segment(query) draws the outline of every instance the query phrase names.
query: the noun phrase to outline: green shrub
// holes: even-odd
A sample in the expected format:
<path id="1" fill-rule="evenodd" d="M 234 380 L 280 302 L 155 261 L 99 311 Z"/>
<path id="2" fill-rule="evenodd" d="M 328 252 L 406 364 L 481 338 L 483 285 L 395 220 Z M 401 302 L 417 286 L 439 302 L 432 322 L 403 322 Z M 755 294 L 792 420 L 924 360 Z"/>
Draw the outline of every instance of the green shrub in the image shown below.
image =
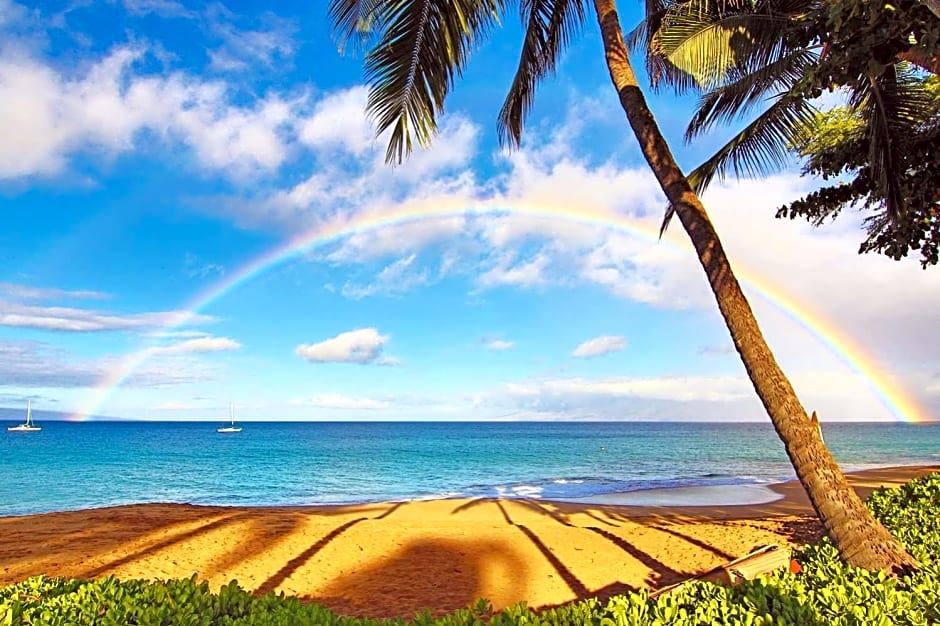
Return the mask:
<path id="1" fill-rule="evenodd" d="M 926 626 L 940 622 L 940 473 L 916 479 L 901 488 L 876 490 L 869 499 L 868 506 L 922 563 L 921 570 L 899 579 L 845 565 L 827 538 L 797 553 L 804 570 L 800 575 L 782 571 L 731 587 L 699 582 L 690 583 L 674 593 L 651 599 L 643 592 L 614 597 L 605 604 L 593 598 L 536 613 L 521 603 L 495 614 L 487 601 L 436 619 L 425 613 L 408 620 L 373 620 L 338 616 L 323 607 L 273 593 L 258 597 L 240 588 L 235 581 L 212 594 L 207 584 L 193 578 L 152 582 L 109 578 L 90 581 L 37 577 L 0 589 L 0 625 L 139 625 L 143 626 L 262 625 L 388 626 L 409 624 L 415 626 L 651 626 L 680 625 L 779 626 L 789 624 L 804 626 Z"/>

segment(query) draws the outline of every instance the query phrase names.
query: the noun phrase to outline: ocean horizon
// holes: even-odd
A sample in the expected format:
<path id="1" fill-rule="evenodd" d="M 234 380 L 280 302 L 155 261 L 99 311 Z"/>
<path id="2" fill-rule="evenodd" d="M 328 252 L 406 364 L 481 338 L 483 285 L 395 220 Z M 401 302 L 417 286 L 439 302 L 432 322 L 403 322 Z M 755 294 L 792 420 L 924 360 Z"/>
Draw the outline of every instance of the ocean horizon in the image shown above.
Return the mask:
<path id="1" fill-rule="evenodd" d="M 765 486 L 795 477 L 782 444 L 769 422 L 522 422 L 240 422 L 243 432 L 227 435 L 216 433 L 217 421 L 159 422 L 129 420 L 74 422 L 48 420 L 39 433 L 10 433 L 5 428 L 18 422 L 4 421 L 0 435 L 0 517 L 151 502 L 236 506 L 320 505 L 465 497 L 537 498 L 561 501 L 660 505 L 758 503 L 775 497 Z M 825 440 L 844 471 L 894 466 L 940 464 L 940 423 L 824 422 Z"/>

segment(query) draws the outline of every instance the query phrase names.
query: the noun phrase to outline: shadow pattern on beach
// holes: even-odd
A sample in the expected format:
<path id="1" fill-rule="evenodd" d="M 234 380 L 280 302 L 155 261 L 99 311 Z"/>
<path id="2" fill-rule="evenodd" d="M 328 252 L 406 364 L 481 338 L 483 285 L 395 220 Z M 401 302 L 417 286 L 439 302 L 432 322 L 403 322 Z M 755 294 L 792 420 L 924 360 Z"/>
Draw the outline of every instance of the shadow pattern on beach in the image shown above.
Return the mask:
<path id="1" fill-rule="evenodd" d="M 349 573 L 334 580 L 320 592 L 303 596 L 304 600 L 317 602 L 342 615 L 380 617 L 412 617 L 424 611 L 439 616 L 469 606 L 479 598 L 487 596 L 503 605 L 525 598 L 529 566 L 508 543 L 496 541 L 442 539 L 438 540 L 420 539 L 374 561 L 368 566 Z M 498 597 L 493 598 L 494 580 L 498 580 Z"/>
<path id="2" fill-rule="evenodd" d="M 568 586 L 577 598 L 590 597 L 590 593 L 586 586 L 573 574 L 539 538 L 531 529 L 524 525 L 514 522 L 509 515 L 502 502 L 495 501 L 507 524 L 515 527 L 524 533 L 552 566 L 562 579 Z M 569 525 L 566 521 L 556 520 L 561 523 Z"/>
<path id="3" fill-rule="evenodd" d="M 753 506 L 669 507 L 622 507 L 607 505 L 576 505 L 533 499 L 498 500 L 483 498 L 441 503 L 438 511 L 455 518 L 444 531 L 432 518 L 425 521 L 421 503 L 388 521 L 405 503 L 318 507 L 235 508 L 164 504 L 140 505 L 0 519 L 0 585 L 38 574 L 86 577 L 133 573 L 158 577 L 191 575 L 193 571 L 217 585 L 223 577 L 237 578 L 258 593 L 284 591 L 324 604 L 340 614 L 380 617 L 411 616 L 425 608 L 438 615 L 469 605 L 480 597 L 490 597 L 497 609 L 528 598 L 540 609 L 566 597 L 605 599 L 643 586 L 654 588 L 672 584 L 749 551 L 740 536 L 805 544 L 820 538 L 823 531 L 798 483 L 773 486 L 783 497 L 780 501 Z M 886 477 L 875 472 L 850 478 L 869 481 L 861 488 Z M 349 558 L 340 564 L 335 559 L 342 553 Z"/>
<path id="4" fill-rule="evenodd" d="M 272 591 L 283 583 L 289 577 L 331 542 L 355 525 L 371 519 L 380 520 L 385 518 L 401 507 L 405 503 L 396 503 L 379 515 L 374 517 L 360 517 L 349 521 L 337 527 L 287 563 L 257 588 L 255 593 L 264 594 Z"/>

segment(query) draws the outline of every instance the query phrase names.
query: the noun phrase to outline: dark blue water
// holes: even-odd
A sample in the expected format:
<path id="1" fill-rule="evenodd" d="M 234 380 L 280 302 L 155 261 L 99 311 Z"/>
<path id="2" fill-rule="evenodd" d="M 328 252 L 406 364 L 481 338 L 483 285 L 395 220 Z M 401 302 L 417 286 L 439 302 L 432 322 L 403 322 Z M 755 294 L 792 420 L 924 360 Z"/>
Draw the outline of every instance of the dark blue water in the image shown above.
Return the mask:
<path id="1" fill-rule="evenodd" d="M 0 430 L 0 516 L 145 502 L 180 502 L 221 505 L 294 505 L 469 496 L 538 497 L 550 499 L 604 498 L 613 494 L 672 487 L 771 483 L 794 477 L 780 441 L 769 424 L 635 423 L 243 423 L 243 432 L 231 435 L 216 434 L 214 423 L 99 422 L 73 423 L 46 421 L 40 433 L 11 433 Z M 824 424 L 825 439 L 845 470 L 894 465 L 940 464 L 940 424 Z"/>

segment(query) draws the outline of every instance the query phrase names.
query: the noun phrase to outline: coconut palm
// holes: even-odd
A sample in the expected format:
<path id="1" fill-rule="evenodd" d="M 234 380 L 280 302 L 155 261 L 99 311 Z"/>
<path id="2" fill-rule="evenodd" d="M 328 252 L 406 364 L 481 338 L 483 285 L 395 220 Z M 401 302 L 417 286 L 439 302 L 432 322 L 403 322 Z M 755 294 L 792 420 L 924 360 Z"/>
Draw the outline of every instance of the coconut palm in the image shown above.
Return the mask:
<path id="1" fill-rule="evenodd" d="M 703 205 L 678 166 L 643 96 L 627 53 L 614 0 L 593 0 L 593 8 L 601 30 L 607 67 L 622 106 L 646 160 L 690 238 L 744 366 L 787 451 L 799 479 L 841 554 L 849 563 L 873 569 L 896 570 L 917 565 L 894 538 L 871 515 L 845 479 L 767 345 Z M 370 88 L 368 109 L 376 121 L 378 134 L 390 130 L 386 160 L 399 163 L 418 144 L 430 143 L 446 96 L 468 60 L 471 50 L 495 25 L 507 7 L 503 0 L 331 0 L 330 13 L 340 40 L 366 46 L 365 71 Z M 521 13 L 526 31 L 517 71 L 498 119 L 501 140 L 515 147 L 520 142 L 525 118 L 540 80 L 553 72 L 561 52 L 583 23 L 587 7 L 581 0 L 521 0 Z"/>
<path id="2" fill-rule="evenodd" d="M 714 178 L 732 172 L 737 176 L 763 175 L 783 167 L 814 135 L 821 116 L 810 100 L 835 83 L 847 88 L 849 113 L 862 122 L 855 144 L 863 146 L 855 164 L 844 164 L 859 171 L 856 179 L 877 213 L 868 220 L 869 240 L 862 249 L 888 248 L 875 242 L 910 238 L 909 221 L 902 182 L 908 163 L 902 155 L 904 140 L 918 135 L 929 121 L 932 95 L 911 71 L 907 62 L 918 63 L 922 71 L 936 72 L 937 59 L 926 46 L 909 44 L 907 31 L 938 18 L 925 7 L 913 15 L 873 34 L 871 48 L 859 51 L 860 44 L 834 32 L 824 32 L 833 25 L 825 19 L 832 3 L 815 0 L 648 0 L 646 19 L 626 39 L 631 46 L 645 48 L 648 69 L 655 85 L 668 85 L 679 91 L 697 90 L 702 94 L 684 136 L 689 142 L 715 127 L 759 110 L 753 120 L 688 175 L 692 185 L 700 193 Z M 673 213 L 669 209 L 661 227 L 665 230 Z"/>

